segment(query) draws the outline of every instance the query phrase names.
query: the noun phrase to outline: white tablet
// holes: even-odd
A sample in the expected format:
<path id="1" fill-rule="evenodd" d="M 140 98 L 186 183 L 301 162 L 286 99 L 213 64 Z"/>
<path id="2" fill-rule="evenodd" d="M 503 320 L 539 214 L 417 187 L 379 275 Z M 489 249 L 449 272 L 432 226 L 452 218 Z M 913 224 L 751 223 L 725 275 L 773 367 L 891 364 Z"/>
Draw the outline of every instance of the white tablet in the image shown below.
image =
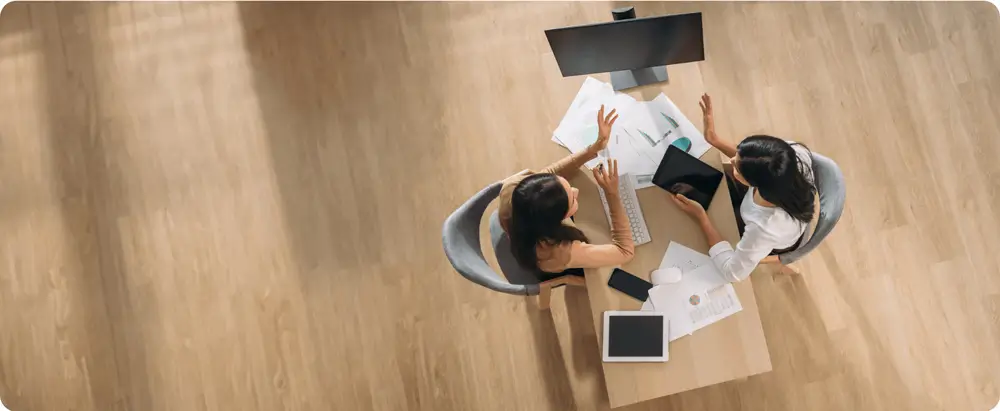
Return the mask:
<path id="1" fill-rule="evenodd" d="M 640 311 L 605 311 L 604 315 L 603 346 L 603 361 L 608 362 L 668 362 L 668 318 L 664 313 Z"/>

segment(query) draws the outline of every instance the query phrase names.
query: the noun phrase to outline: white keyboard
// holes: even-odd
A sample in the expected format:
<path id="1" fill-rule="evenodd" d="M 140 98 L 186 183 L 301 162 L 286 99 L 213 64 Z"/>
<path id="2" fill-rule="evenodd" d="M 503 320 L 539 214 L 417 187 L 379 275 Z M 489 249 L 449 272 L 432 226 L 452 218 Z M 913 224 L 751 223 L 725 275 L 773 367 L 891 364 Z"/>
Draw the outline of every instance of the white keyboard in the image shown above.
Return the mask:
<path id="1" fill-rule="evenodd" d="M 636 246 L 650 242 L 651 238 L 649 233 L 642 213 L 640 207 L 635 188 L 636 181 L 634 176 L 630 174 L 619 175 L 619 194 L 626 211 L 631 228 L 632 235 Z M 606 216 L 610 226 L 612 223 L 608 203 L 603 189 L 598 188 Z"/>

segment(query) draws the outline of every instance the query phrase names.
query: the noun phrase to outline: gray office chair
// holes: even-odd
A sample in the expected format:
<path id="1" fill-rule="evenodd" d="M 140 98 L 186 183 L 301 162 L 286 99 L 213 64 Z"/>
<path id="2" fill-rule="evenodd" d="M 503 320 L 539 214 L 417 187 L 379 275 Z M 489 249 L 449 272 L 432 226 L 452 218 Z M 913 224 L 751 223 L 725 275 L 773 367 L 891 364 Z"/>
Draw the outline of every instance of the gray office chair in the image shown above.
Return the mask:
<path id="1" fill-rule="evenodd" d="M 839 220 L 844 210 L 846 198 L 846 187 L 843 175 L 839 167 L 833 160 L 816 153 L 812 153 L 813 173 L 819 197 L 820 208 L 818 217 L 813 235 L 796 249 L 778 256 L 780 262 L 786 266 L 800 259 L 813 250 L 829 235 Z"/>
<path id="2" fill-rule="evenodd" d="M 509 239 L 499 223 L 499 219 L 495 211 L 490 218 L 490 231 L 495 255 L 506 279 L 494 272 L 484 257 L 481 246 L 479 230 L 481 221 L 486 208 L 498 196 L 503 182 L 496 182 L 485 188 L 468 200 L 447 218 L 443 227 L 443 243 L 445 254 L 455 269 L 466 279 L 492 290 L 515 295 L 540 295 L 539 304 L 541 308 L 548 308 L 549 295 L 552 287 L 564 284 L 582 285 L 582 278 L 566 278 L 571 276 L 564 276 L 539 284 L 537 274 L 520 266 L 512 256 Z"/>
<path id="3" fill-rule="evenodd" d="M 585 278 L 566 274 L 543 282 L 537 280 L 544 274 L 538 271 L 526 269 L 517 262 L 513 255 L 509 238 L 500 223 L 498 213 L 494 211 L 490 217 L 489 227 L 491 236 L 491 241 L 500 269 L 509 281 L 514 284 L 524 284 L 537 294 L 539 298 L 539 308 L 544 309 L 549 308 L 552 288 L 564 285 L 586 286 Z"/>

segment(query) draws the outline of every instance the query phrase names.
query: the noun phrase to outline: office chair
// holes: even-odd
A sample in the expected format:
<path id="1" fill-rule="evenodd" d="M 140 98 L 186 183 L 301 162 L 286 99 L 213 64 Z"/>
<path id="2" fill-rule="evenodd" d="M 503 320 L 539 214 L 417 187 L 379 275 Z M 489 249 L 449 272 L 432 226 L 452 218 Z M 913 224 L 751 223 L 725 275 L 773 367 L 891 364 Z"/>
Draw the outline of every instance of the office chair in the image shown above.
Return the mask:
<path id="1" fill-rule="evenodd" d="M 846 187 L 843 175 L 838 165 L 832 160 L 820 154 L 812 153 L 812 167 L 820 205 L 819 214 L 814 231 L 811 237 L 794 250 L 778 255 L 778 260 L 782 265 L 787 266 L 797 261 L 815 249 L 830 233 L 836 225 L 844 210 L 846 198 Z"/>
<path id="2" fill-rule="evenodd" d="M 447 218 L 443 227 L 443 243 L 445 254 L 455 269 L 466 279 L 492 290 L 515 295 L 539 295 L 539 308 L 548 309 L 551 288 L 564 284 L 581 285 L 585 284 L 582 278 L 571 276 L 563 276 L 540 283 L 535 272 L 523 268 L 515 261 L 511 252 L 509 239 L 501 227 L 496 211 L 490 218 L 490 232 L 495 254 L 504 276 L 497 275 L 489 265 L 482 252 L 479 231 L 481 220 L 489 203 L 498 197 L 503 182 L 496 182 L 485 188 L 468 200 Z"/>
<path id="3" fill-rule="evenodd" d="M 509 237 L 500 224 L 498 212 L 494 211 L 490 217 L 490 228 L 491 240 L 497 260 L 501 270 L 510 282 L 515 284 L 538 285 L 539 308 L 548 309 L 552 288 L 564 285 L 586 286 L 585 278 L 572 275 L 565 275 L 542 282 L 538 281 L 540 272 L 522 267 L 515 259 L 512 252 Z"/>

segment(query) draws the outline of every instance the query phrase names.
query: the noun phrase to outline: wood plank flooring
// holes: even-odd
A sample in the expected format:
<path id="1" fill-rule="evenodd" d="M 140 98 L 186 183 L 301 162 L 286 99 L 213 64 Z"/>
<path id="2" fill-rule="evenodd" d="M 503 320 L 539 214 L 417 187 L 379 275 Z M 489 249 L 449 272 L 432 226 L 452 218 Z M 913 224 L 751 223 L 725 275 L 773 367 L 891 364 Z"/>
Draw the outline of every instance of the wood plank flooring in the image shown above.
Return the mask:
<path id="1" fill-rule="evenodd" d="M 542 33 L 547 28 L 611 20 L 608 10 L 627 3 L 17 3 L 0 14 L 0 252 L 0 397 L 13 410 L 143 411 L 210 410 L 607 410 L 607 399 L 585 290 L 555 292 L 552 312 L 539 312 L 530 299 L 499 295 L 469 283 L 452 270 L 440 248 L 442 220 L 477 189 L 521 169 L 541 166 L 566 154 L 548 139 L 583 79 L 561 77 Z M 760 131 L 802 142 L 840 162 L 849 184 L 849 205 L 841 224 L 824 246 L 801 263 L 802 277 L 757 273 L 753 279 L 774 372 L 622 408 L 630 410 L 988 410 L 1000 397 L 1000 34 L 1000 14 L 987 2 L 759 3 L 638 3 L 639 15 L 702 11 L 705 20 L 707 61 L 671 68 L 672 83 L 662 88 L 696 124 L 701 119 L 694 96 L 705 90 L 715 96 L 719 132 L 734 139 Z M 646 89 L 636 96 L 649 99 L 662 89 Z"/>

